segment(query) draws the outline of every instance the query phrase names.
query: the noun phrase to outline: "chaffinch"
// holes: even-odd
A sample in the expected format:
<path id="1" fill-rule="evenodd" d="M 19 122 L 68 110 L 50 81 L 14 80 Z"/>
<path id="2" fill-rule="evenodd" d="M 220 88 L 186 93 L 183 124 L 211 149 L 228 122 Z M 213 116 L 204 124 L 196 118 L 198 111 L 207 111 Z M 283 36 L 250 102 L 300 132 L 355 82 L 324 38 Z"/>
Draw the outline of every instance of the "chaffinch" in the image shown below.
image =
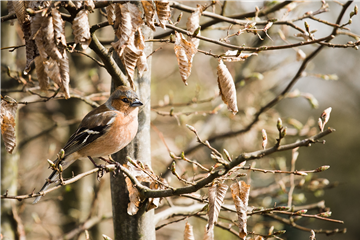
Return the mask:
<path id="1" fill-rule="evenodd" d="M 138 128 L 138 107 L 144 104 L 138 98 L 137 94 L 130 88 L 125 86 L 121 86 L 116 89 L 105 103 L 89 112 L 83 119 L 75 133 L 70 138 L 64 147 L 64 154 L 62 158 L 55 161 L 55 165 L 58 166 L 61 164 L 63 170 L 65 169 L 75 161 L 80 158 L 88 157 L 94 163 L 91 157 L 100 157 L 110 155 L 119 151 L 130 143 L 136 135 Z M 49 186 L 53 182 L 58 178 L 58 171 L 54 170 L 40 191 L 45 191 Z M 41 199 L 41 195 L 35 199 L 33 203 L 37 203 Z"/>

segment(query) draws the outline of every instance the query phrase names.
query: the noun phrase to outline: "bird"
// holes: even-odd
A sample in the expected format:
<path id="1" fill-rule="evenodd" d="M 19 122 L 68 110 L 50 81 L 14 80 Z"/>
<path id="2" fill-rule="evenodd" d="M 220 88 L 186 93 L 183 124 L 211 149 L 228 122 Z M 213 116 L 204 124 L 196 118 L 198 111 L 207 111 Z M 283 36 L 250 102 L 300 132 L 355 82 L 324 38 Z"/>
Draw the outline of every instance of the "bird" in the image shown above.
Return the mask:
<path id="1" fill-rule="evenodd" d="M 143 105 L 138 96 L 132 89 L 126 86 L 120 86 L 114 91 L 106 102 L 88 113 L 82 120 L 78 128 L 71 136 L 61 151 L 63 156 L 59 157 L 54 163 L 55 167 L 61 165 L 62 170 L 64 170 L 79 158 L 88 158 L 97 166 L 92 158 L 110 155 L 119 151 L 129 144 L 134 138 L 138 129 L 138 117 L 139 107 Z M 54 170 L 49 177 L 39 192 L 45 191 L 58 177 L 58 170 Z M 38 196 L 33 203 L 34 204 L 40 200 L 41 196 Z"/>

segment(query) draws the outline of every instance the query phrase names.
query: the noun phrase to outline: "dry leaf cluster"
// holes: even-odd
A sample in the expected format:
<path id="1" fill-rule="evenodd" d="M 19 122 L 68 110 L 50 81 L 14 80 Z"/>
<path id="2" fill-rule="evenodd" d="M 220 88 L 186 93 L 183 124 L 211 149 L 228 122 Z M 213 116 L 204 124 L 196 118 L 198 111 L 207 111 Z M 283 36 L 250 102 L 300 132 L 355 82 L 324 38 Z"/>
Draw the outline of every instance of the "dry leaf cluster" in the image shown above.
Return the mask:
<path id="1" fill-rule="evenodd" d="M 16 145 L 15 125 L 16 113 L 18 104 L 15 100 L 8 96 L 5 96 L 4 99 L 2 98 L 0 103 L 1 105 L 1 112 L 0 119 L 2 138 L 7 152 L 12 153 Z"/>

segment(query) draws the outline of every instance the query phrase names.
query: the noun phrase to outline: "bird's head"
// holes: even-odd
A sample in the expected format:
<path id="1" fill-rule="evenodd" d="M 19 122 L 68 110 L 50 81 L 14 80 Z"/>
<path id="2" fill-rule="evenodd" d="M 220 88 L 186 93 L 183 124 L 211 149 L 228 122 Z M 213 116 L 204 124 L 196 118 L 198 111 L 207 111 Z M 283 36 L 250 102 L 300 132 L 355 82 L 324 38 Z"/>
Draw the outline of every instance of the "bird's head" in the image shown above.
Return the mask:
<path id="1" fill-rule="evenodd" d="M 117 110 L 126 114 L 130 113 L 133 110 L 138 107 L 143 105 L 143 104 L 139 99 L 135 91 L 134 91 L 130 88 L 126 86 L 120 86 L 112 93 L 108 101 L 107 102 L 108 107 L 111 109 Z"/>

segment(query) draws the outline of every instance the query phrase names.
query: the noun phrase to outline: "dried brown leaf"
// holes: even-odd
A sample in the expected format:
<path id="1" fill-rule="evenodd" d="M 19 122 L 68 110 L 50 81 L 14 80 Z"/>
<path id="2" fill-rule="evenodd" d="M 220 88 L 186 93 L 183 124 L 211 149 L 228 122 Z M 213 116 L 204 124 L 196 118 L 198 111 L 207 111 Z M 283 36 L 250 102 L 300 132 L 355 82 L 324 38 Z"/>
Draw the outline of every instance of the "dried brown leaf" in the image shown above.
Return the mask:
<path id="1" fill-rule="evenodd" d="M 65 49 L 66 47 L 65 28 L 65 23 L 62 19 L 60 12 L 55 8 L 53 8 L 52 7 L 51 12 L 53 18 L 53 22 L 54 34 L 55 43 L 60 50 L 61 53 L 61 49 Z"/>
<path id="2" fill-rule="evenodd" d="M 80 9 L 82 7 L 83 3 L 83 1 L 79 0 L 74 0 L 72 1 L 75 6 L 76 9 Z"/>
<path id="3" fill-rule="evenodd" d="M 89 45 L 91 40 L 90 29 L 88 17 L 89 10 L 81 9 L 77 14 L 72 23 L 72 26 L 75 43 L 80 45 L 83 49 L 87 49 Z"/>
<path id="4" fill-rule="evenodd" d="M 11 97 L 5 96 L 1 101 L 1 113 L 0 118 L 1 128 L 2 138 L 7 152 L 12 153 L 16 145 L 15 125 L 15 121 L 17 108 L 17 102 L 13 99 Z"/>
<path id="5" fill-rule="evenodd" d="M 53 17 L 51 16 L 47 16 L 42 19 L 41 30 L 43 34 L 42 35 L 43 45 L 45 49 L 46 54 L 55 60 L 58 60 L 62 58 L 62 56 L 60 52 L 55 43 L 54 27 L 53 22 Z"/>
<path id="6" fill-rule="evenodd" d="M 229 71 L 226 66 L 220 58 L 218 68 L 217 66 L 218 83 L 220 91 L 220 94 L 224 103 L 227 104 L 229 110 L 231 110 L 235 115 L 238 111 L 235 85 L 232 77 Z"/>
<path id="7" fill-rule="evenodd" d="M 112 3 L 110 4 L 106 7 L 106 10 L 108 22 L 111 25 L 113 25 L 115 21 L 116 16 L 115 13 L 115 6 L 117 5 Z"/>
<path id="8" fill-rule="evenodd" d="M 133 81 L 135 68 L 138 60 L 142 54 L 142 52 L 139 48 L 138 50 L 132 42 L 131 44 L 127 44 L 124 49 L 121 59 L 125 67 L 126 71 L 128 75 L 128 79 L 131 86 L 134 90 L 134 83 Z"/>
<path id="9" fill-rule="evenodd" d="M 207 232 L 213 231 L 214 227 L 214 225 L 217 221 L 217 219 L 219 215 L 221 206 L 223 203 L 228 186 L 224 184 L 215 184 L 209 188 L 209 205 L 208 214 L 209 218 L 207 226 Z"/>
<path id="10" fill-rule="evenodd" d="M 66 53 L 65 51 L 61 59 L 58 60 L 60 74 L 61 80 L 61 87 L 65 95 L 66 100 L 67 99 L 70 98 L 69 86 L 70 78 L 70 74 L 68 57 Z"/>
<path id="11" fill-rule="evenodd" d="M 90 10 L 88 11 L 93 12 L 94 8 L 95 10 L 95 5 L 93 0 L 84 0 L 83 3 L 87 10 Z"/>
<path id="12" fill-rule="evenodd" d="M 202 12 L 202 8 L 199 4 L 196 9 L 196 11 L 192 12 L 191 16 L 188 18 L 186 26 L 187 26 L 187 30 L 191 33 L 193 33 L 199 28 L 200 24 L 200 17 Z M 200 40 L 201 39 L 190 37 L 192 36 L 188 36 L 188 40 L 194 43 L 195 47 L 198 48 Z M 200 30 L 199 33 L 196 35 L 200 35 Z"/>
<path id="13" fill-rule="evenodd" d="M 189 77 L 191 73 L 192 61 L 194 56 L 197 51 L 197 50 L 193 43 L 186 40 L 181 33 L 174 32 L 176 37 L 175 40 L 174 48 L 178 63 L 180 74 L 185 85 L 187 85 L 187 78 Z"/>
<path id="14" fill-rule="evenodd" d="M 141 11 L 139 9 L 136 5 L 130 3 L 127 3 L 123 4 L 119 4 L 120 10 L 121 11 L 120 18 L 120 23 L 118 27 L 115 31 L 116 36 L 119 38 L 117 45 L 117 52 L 119 53 L 124 46 L 126 44 L 132 40 L 134 36 L 135 33 L 138 29 L 143 23 Z M 116 15 L 117 19 L 120 16 Z"/>
<path id="15" fill-rule="evenodd" d="M 129 196 L 129 200 L 130 202 L 128 204 L 127 213 L 130 215 L 135 215 L 138 211 L 140 203 L 140 194 L 136 187 L 134 187 L 131 181 L 127 176 L 125 180 L 126 181 L 126 185 L 128 190 Z"/>
<path id="16" fill-rule="evenodd" d="M 233 183 L 230 187 L 232 195 L 233 200 L 235 205 L 238 216 L 239 226 L 239 236 L 241 239 L 245 239 L 247 234 L 247 209 L 249 197 L 250 187 L 250 185 L 247 185 L 244 181 L 240 181 L 240 182 Z"/>
<path id="17" fill-rule="evenodd" d="M 152 29 L 154 32 L 155 30 L 154 20 L 155 18 L 155 8 L 152 2 L 152 0 L 142 0 L 141 2 L 144 10 L 145 18 L 146 25 Z"/>
<path id="18" fill-rule="evenodd" d="M 139 76 L 142 77 L 144 72 L 148 70 L 147 58 L 145 52 L 142 51 L 140 56 L 138 60 L 137 61 L 136 65 L 139 73 Z"/>
<path id="19" fill-rule="evenodd" d="M 166 24 L 171 15 L 170 6 L 169 2 L 166 0 L 163 0 L 159 1 L 155 1 L 157 14 L 159 19 L 160 25 L 163 29 L 166 29 Z"/>
<path id="20" fill-rule="evenodd" d="M 45 71 L 45 66 L 43 62 L 41 57 L 39 56 L 37 57 L 36 57 L 34 61 L 37 75 L 39 83 L 40 89 L 45 91 L 48 89 L 49 85 L 49 80 L 48 76 Z"/>
<path id="21" fill-rule="evenodd" d="M 59 86 L 63 85 L 62 84 L 61 81 L 60 70 L 57 62 L 54 60 L 50 58 L 42 63 L 44 63 L 44 69 L 45 73 L 49 76 L 51 80 Z"/>
<path id="22" fill-rule="evenodd" d="M 45 61 L 48 57 L 47 52 L 46 54 L 43 38 L 43 32 L 41 29 L 43 28 L 41 27 L 43 20 L 43 18 L 40 13 L 37 13 L 36 15 L 32 17 L 31 22 L 31 39 L 34 39 L 36 45 L 39 53 L 43 61 Z"/>
<path id="23" fill-rule="evenodd" d="M 185 226 L 184 235 L 184 240 L 195 240 L 195 239 L 193 231 L 193 226 L 187 222 Z"/>
<path id="24" fill-rule="evenodd" d="M 23 23 L 25 20 L 27 14 L 26 12 L 25 1 L 20 0 L 18 1 L 12 1 L 12 6 L 20 25 L 23 25 Z"/>

